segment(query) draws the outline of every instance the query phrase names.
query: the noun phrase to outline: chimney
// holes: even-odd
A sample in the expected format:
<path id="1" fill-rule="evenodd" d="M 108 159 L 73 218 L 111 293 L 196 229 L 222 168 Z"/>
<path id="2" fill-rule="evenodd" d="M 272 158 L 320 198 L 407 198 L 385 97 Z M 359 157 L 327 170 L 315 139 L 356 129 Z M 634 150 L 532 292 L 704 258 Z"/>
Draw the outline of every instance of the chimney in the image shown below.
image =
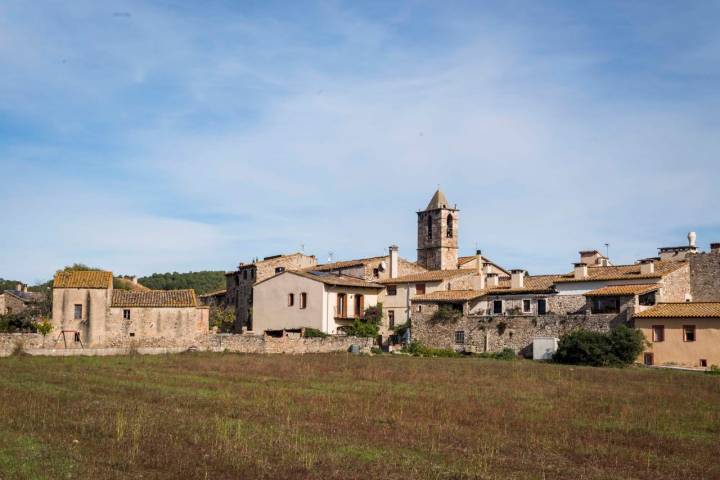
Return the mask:
<path id="1" fill-rule="evenodd" d="M 15 290 L 18 292 L 22 292 L 23 290 L 23 284 L 21 283 L 17 283 L 16 286 Z"/>
<path id="2" fill-rule="evenodd" d="M 486 275 L 491 273 L 492 271 L 492 266 L 490 262 L 484 262 L 483 265 L 483 270 Z"/>
<path id="3" fill-rule="evenodd" d="M 483 274 L 483 268 L 484 262 L 480 250 L 476 250 L 477 265 L 476 269 L 479 276 Z"/>
<path id="4" fill-rule="evenodd" d="M 645 259 L 647 260 L 642 260 L 640 264 L 640 271 L 641 275 L 649 275 L 654 273 L 655 271 L 655 265 L 654 260 L 650 259 Z"/>
<path id="5" fill-rule="evenodd" d="M 710 246 L 711 253 L 720 253 L 720 242 L 718 243 L 711 243 Z"/>
<path id="6" fill-rule="evenodd" d="M 575 263 L 574 266 L 574 278 L 577 279 L 584 279 L 588 277 L 588 268 L 587 264 L 580 262 L 582 263 Z"/>
<path id="7" fill-rule="evenodd" d="M 497 288 L 499 284 L 499 275 L 496 273 L 490 273 L 488 274 L 487 275 L 487 288 Z"/>
<path id="8" fill-rule="evenodd" d="M 511 272 L 511 289 L 520 289 L 524 288 L 524 282 L 525 270 L 519 269 L 512 269 Z"/>
<path id="9" fill-rule="evenodd" d="M 131 280 L 134 285 L 138 285 L 138 278 L 137 276 L 133 276 L 132 275 Z"/>
<path id="10" fill-rule="evenodd" d="M 399 262 L 399 247 L 396 245 L 391 245 L 389 248 L 390 265 L 389 266 L 389 278 L 398 278 Z"/>
<path id="11" fill-rule="evenodd" d="M 694 231 L 690 231 L 687 236 L 688 240 L 689 247 L 696 247 L 696 242 L 697 236 L 695 232 Z"/>

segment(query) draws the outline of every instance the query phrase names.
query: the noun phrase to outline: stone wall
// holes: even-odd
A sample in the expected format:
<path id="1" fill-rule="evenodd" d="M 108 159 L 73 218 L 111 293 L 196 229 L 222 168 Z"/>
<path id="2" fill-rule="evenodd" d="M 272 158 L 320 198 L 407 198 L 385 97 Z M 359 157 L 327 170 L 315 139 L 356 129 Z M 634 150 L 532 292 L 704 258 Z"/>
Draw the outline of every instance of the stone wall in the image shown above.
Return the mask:
<path id="1" fill-rule="evenodd" d="M 81 348 L 70 341 L 66 349 L 61 337 L 52 333 L 45 338 L 38 334 L 18 334 L 0 333 L 0 357 L 9 356 L 18 348 L 32 355 L 64 356 L 75 355 L 118 355 L 127 354 L 134 351 L 145 354 L 160 354 L 181 352 L 189 350 L 242 353 L 268 354 L 279 353 L 292 354 L 347 352 L 352 345 L 359 345 L 361 352 L 368 352 L 373 345 L 373 339 L 343 336 L 329 336 L 325 338 L 302 338 L 298 336 L 271 337 L 260 335 L 216 334 L 210 333 L 201 337 L 197 337 L 192 344 L 179 345 L 174 341 L 165 341 L 161 338 L 148 338 L 124 345 L 111 345 L 101 348 Z"/>
<path id="2" fill-rule="evenodd" d="M 659 283 L 661 285 L 660 294 L 658 301 L 663 302 L 685 302 L 689 297 L 691 293 L 691 285 L 690 264 L 684 264 L 683 266 L 662 277 Z M 694 258 L 694 255 L 689 256 Z"/>
<path id="3" fill-rule="evenodd" d="M 522 315 L 484 316 L 460 316 L 453 320 L 440 322 L 433 321 L 432 316 L 437 307 L 428 304 L 421 313 L 413 312 L 412 323 L 412 339 L 430 347 L 472 352 L 498 352 L 507 347 L 525 356 L 531 356 L 533 338 L 537 336 L 550 336 L 559 337 L 574 330 L 582 328 L 594 331 L 605 332 L 614 326 L 623 322 L 624 316 L 612 315 L 550 315 L 534 316 Z M 456 343 L 456 332 L 464 332 L 464 341 Z"/>
<path id="4" fill-rule="evenodd" d="M 690 265 L 689 270 L 692 300 L 696 302 L 716 302 L 720 301 L 720 250 L 708 253 L 700 253 L 689 256 L 689 261 Z"/>
<path id="5" fill-rule="evenodd" d="M 20 299 L 10 293 L 0 294 L 0 315 L 7 314 L 15 314 L 21 312 L 27 308 L 26 304 Z"/>

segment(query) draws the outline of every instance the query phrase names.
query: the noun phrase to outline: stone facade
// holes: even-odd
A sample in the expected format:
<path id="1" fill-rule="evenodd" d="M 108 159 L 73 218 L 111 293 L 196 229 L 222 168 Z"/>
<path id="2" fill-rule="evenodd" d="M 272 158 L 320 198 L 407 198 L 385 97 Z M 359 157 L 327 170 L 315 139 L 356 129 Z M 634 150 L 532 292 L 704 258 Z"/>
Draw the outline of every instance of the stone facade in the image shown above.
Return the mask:
<path id="1" fill-rule="evenodd" d="M 716 302 L 720 301 L 720 250 L 716 249 L 708 253 L 700 253 L 689 256 L 689 271 L 692 300 L 695 302 Z"/>
<path id="2" fill-rule="evenodd" d="M 0 294 L 0 315 L 7 314 L 14 314 L 19 313 L 26 309 L 26 303 L 16 296 L 9 292 L 4 293 Z"/>
<path id="3" fill-rule="evenodd" d="M 233 306 L 235 310 L 235 331 L 241 332 L 245 329 L 252 330 L 253 285 L 273 276 L 281 271 L 288 270 L 299 270 L 312 267 L 318 264 L 315 256 L 310 256 L 300 253 L 268 257 L 250 264 L 240 264 L 237 271 L 226 274 L 226 303 Z"/>
<path id="4" fill-rule="evenodd" d="M 428 270 L 439 270 L 456 269 L 458 265 L 458 252 L 459 210 L 449 207 L 443 194 L 438 190 L 426 209 L 417 213 L 417 264 Z"/>
<path id="5" fill-rule="evenodd" d="M 497 352 L 509 347 L 523 356 L 531 357 L 533 338 L 539 336 L 553 336 L 558 337 L 580 328 L 604 333 L 614 326 L 623 323 L 623 319 L 616 315 L 544 315 L 540 316 L 518 315 L 489 316 L 483 315 L 462 315 L 453 320 L 437 322 L 431 318 L 438 308 L 438 304 L 428 304 L 423 306 L 422 312 L 413 311 L 412 322 L 412 339 L 430 347 L 470 352 Z M 460 331 L 463 335 L 455 335 Z"/>
<path id="6" fill-rule="evenodd" d="M 0 334 L 0 357 L 9 356 L 17 349 L 33 355 L 65 356 L 70 355 L 121 355 L 136 351 L 145 354 L 156 354 L 175 353 L 189 350 L 242 353 L 285 354 L 330 353 L 348 352 L 353 345 L 357 345 L 361 352 L 368 353 L 373 344 L 373 339 L 344 336 L 329 336 L 325 338 L 304 338 L 290 335 L 277 338 L 261 335 L 217 334 L 208 333 L 197 338 L 197 344 L 180 346 L 172 339 L 151 338 L 139 339 L 133 344 L 103 348 L 65 348 L 61 339 L 53 332 L 44 338 L 39 334 Z"/>
<path id="7" fill-rule="evenodd" d="M 688 263 L 681 267 L 663 276 L 658 283 L 661 285 L 658 301 L 663 302 L 682 302 L 691 300 L 691 285 L 690 264 Z"/>

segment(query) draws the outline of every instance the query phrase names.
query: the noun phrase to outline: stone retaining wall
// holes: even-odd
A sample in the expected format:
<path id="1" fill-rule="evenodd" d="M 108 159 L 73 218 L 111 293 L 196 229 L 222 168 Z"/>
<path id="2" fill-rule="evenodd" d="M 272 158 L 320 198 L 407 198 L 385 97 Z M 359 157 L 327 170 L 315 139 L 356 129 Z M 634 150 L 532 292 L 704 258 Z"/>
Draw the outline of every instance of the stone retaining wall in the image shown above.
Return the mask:
<path id="1" fill-rule="evenodd" d="M 152 338 L 145 342 L 139 340 L 131 345 L 110 345 L 106 348 L 80 348 L 71 342 L 70 348 L 65 348 L 61 338 L 58 342 L 57 335 L 50 334 L 44 340 L 41 334 L 23 333 L 0 333 L 0 357 L 12 355 L 17 349 L 32 355 L 63 356 L 82 355 L 86 356 L 121 355 L 133 352 L 144 354 L 156 354 L 177 353 L 190 350 L 241 353 L 276 353 L 295 354 L 345 352 L 353 345 L 359 345 L 361 352 L 368 352 L 373 344 L 374 339 L 342 336 L 329 336 L 325 338 L 304 338 L 288 336 L 280 337 L 246 334 L 211 334 L 194 338 L 191 344 L 180 346 L 173 342 L 164 344 L 156 338 Z"/>

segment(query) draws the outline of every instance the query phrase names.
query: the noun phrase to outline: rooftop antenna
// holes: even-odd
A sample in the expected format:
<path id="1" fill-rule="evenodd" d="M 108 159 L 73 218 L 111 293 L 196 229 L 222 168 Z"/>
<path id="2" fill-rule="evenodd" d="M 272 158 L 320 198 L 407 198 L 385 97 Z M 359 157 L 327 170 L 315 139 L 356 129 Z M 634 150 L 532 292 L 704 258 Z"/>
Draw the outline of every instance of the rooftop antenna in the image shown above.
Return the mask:
<path id="1" fill-rule="evenodd" d="M 605 245 L 606 253 L 606 258 L 610 259 L 609 258 L 609 248 L 610 244 L 608 243 L 603 244 Z"/>

